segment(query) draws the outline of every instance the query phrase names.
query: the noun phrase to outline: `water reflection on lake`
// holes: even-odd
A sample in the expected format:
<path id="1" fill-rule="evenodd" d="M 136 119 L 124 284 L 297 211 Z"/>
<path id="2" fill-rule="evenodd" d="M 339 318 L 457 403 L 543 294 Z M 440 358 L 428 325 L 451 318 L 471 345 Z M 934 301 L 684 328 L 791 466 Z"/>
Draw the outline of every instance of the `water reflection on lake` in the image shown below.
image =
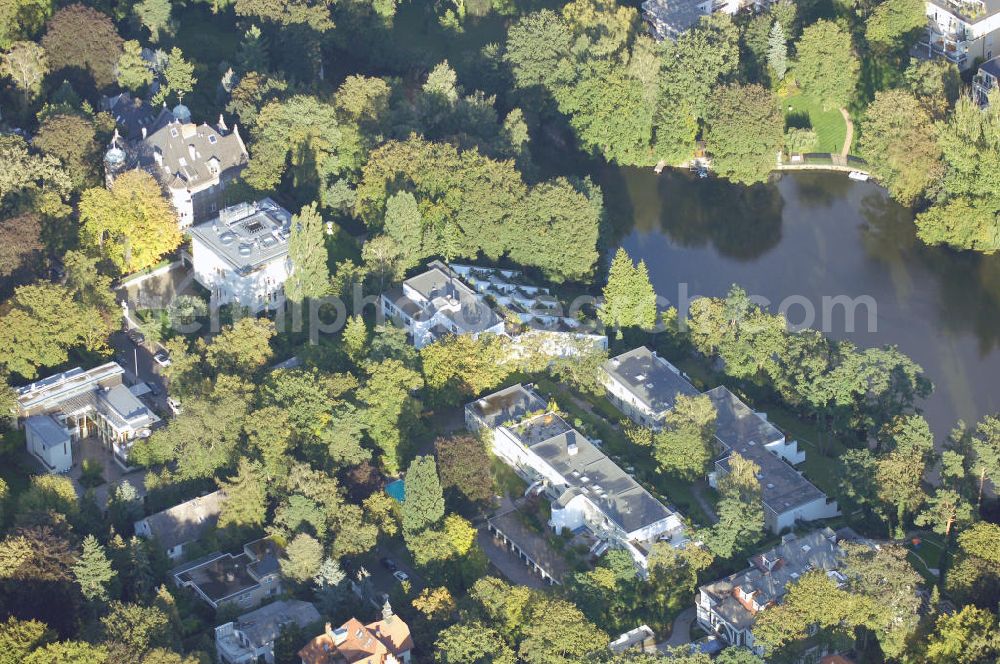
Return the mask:
<path id="1" fill-rule="evenodd" d="M 935 386 L 935 392 L 922 406 L 937 435 L 944 436 L 960 417 L 970 423 L 1000 409 L 1000 396 L 993 388 L 1000 383 L 1000 257 L 986 257 L 924 246 L 915 237 L 911 211 L 892 202 L 884 191 L 872 184 L 849 181 L 845 174 L 789 173 L 773 184 L 745 188 L 714 179 L 701 180 L 676 172 L 656 176 L 652 171 L 623 169 L 614 173 L 614 184 L 609 186 L 609 207 L 623 234 L 622 244 L 634 258 L 645 258 L 658 293 L 676 301 L 679 283 L 686 282 L 691 295 L 724 295 L 734 282 L 776 304 L 792 296 L 805 297 L 817 311 L 816 327 L 821 327 L 823 296 L 872 297 L 877 305 L 876 330 L 868 332 L 864 308 L 859 309 L 854 333 L 845 330 L 845 317 L 838 311 L 825 323 L 831 336 L 850 339 L 862 346 L 894 344 L 922 365 Z M 803 307 L 790 306 L 789 317 L 795 323 L 802 321 Z"/>

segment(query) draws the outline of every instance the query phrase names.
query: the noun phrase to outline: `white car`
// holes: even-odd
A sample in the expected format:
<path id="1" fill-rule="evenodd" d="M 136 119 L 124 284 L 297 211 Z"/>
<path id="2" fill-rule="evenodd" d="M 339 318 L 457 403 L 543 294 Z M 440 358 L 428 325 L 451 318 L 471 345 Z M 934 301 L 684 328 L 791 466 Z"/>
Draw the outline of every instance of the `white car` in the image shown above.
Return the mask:
<path id="1" fill-rule="evenodd" d="M 405 572 L 401 571 L 396 571 L 392 574 L 397 580 L 401 582 L 405 582 L 409 580 L 409 576 Z"/>
<path id="2" fill-rule="evenodd" d="M 164 351 L 159 351 L 152 356 L 154 360 L 159 366 L 163 367 L 167 367 L 171 365 L 171 361 L 169 355 Z"/>
<path id="3" fill-rule="evenodd" d="M 180 404 L 175 398 L 169 397 L 167 400 L 167 404 L 169 408 L 174 415 L 178 415 L 182 413 L 182 408 Z"/>

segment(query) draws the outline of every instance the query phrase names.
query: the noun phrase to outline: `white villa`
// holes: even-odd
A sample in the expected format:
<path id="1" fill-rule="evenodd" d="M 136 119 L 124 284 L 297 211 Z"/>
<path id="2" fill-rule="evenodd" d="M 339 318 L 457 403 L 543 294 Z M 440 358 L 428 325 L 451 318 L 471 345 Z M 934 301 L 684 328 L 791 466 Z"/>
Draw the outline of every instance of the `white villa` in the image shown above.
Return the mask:
<path id="1" fill-rule="evenodd" d="M 645 0 L 642 4 L 642 13 L 644 20 L 648 23 L 655 38 L 660 40 L 667 39 L 676 40 L 680 35 L 698 24 L 702 17 L 718 12 L 722 12 L 732 15 L 749 8 L 765 8 L 770 4 L 769 0 Z"/>
<path id="2" fill-rule="evenodd" d="M 291 625 L 304 629 L 321 620 L 320 615 L 313 604 L 299 600 L 292 599 L 277 601 L 240 616 L 235 620 L 215 627 L 215 637 L 217 660 L 221 664 L 275 664 L 274 644 L 283 629 Z"/>
<path id="3" fill-rule="evenodd" d="M 562 304 L 547 287 L 532 284 L 521 271 L 454 264 L 450 264 L 450 268 L 478 293 L 486 297 L 493 306 L 508 312 L 517 318 L 525 329 L 516 334 L 515 343 L 535 345 L 549 356 L 564 357 L 577 353 L 581 347 L 591 347 L 606 350 L 608 345 L 607 337 L 574 317 L 565 315 Z"/>
<path id="4" fill-rule="evenodd" d="M 477 337 L 483 333 L 504 334 L 504 322 L 486 302 L 484 298 L 463 281 L 459 275 L 442 261 L 432 261 L 425 272 L 405 280 L 401 286 L 382 293 L 380 300 L 383 314 L 407 331 L 415 347 L 421 348 L 448 334 L 470 334 Z"/>
<path id="5" fill-rule="evenodd" d="M 277 308 L 284 301 L 283 286 L 293 268 L 288 253 L 288 240 L 290 236 L 291 214 L 270 198 L 265 198 L 257 202 L 239 204 L 221 210 L 215 219 L 192 227 L 189 231 L 194 279 L 211 292 L 212 302 L 219 305 L 236 303 L 255 312 Z"/>
<path id="6" fill-rule="evenodd" d="M 114 361 L 85 371 L 81 367 L 51 376 L 18 389 L 16 411 L 19 423 L 25 429 L 27 451 L 42 463 L 49 473 L 66 473 L 73 467 L 72 443 L 94 435 L 112 451 L 115 461 L 124 468 L 128 469 L 128 453 L 134 439 L 149 436 L 153 425 L 160 419 L 123 384 L 124 370 Z"/>
<path id="7" fill-rule="evenodd" d="M 698 625 L 707 632 L 719 636 L 727 645 L 747 647 L 762 657 L 765 650 L 754 642 L 753 629 L 757 614 L 780 602 L 788 587 L 808 571 L 823 570 L 839 584 L 847 580 L 838 570 L 841 554 L 836 533 L 827 528 L 801 537 L 785 535 L 780 546 L 751 558 L 747 569 L 700 587 L 695 600 Z"/>
<path id="8" fill-rule="evenodd" d="M 382 293 L 380 300 L 383 315 L 408 331 L 415 346 L 420 348 L 448 334 L 469 334 L 475 336 L 486 333 L 509 336 L 514 342 L 512 353 L 529 346 L 556 357 L 572 355 L 587 347 L 607 348 L 607 337 L 588 328 L 575 318 L 563 315 L 561 303 L 547 288 L 531 284 L 520 271 L 455 264 L 432 261 L 426 271 L 404 281 L 401 286 Z"/>
<path id="9" fill-rule="evenodd" d="M 836 503 L 794 468 L 805 461 L 805 453 L 799 450 L 796 441 L 787 441 L 783 433 L 766 419 L 765 415 L 754 411 L 723 385 L 703 393 L 710 398 L 717 413 L 715 438 L 722 452 L 708 478 L 713 488 L 720 476 L 729 472 L 729 458 L 735 452 L 759 465 L 766 527 L 776 534 L 794 526 L 798 522 L 831 518 L 841 514 Z M 631 420 L 643 426 L 658 429 L 679 395 L 698 395 L 697 391 L 676 367 L 647 348 L 639 347 L 608 360 L 603 367 L 607 398 Z"/>
<path id="10" fill-rule="evenodd" d="M 497 456 L 510 466 L 535 490 L 542 492 L 552 501 L 550 525 L 556 532 L 589 530 L 598 541 L 591 552 L 598 555 L 610 547 L 625 549 L 631 554 L 640 570 L 646 570 L 649 549 L 656 541 L 667 541 L 676 546 L 687 542 L 681 516 L 663 505 L 583 435 L 556 413 L 548 409 L 545 402 L 528 387 L 519 384 L 472 402 L 465 407 L 466 426 L 473 431 L 484 429 L 493 430 L 492 449 Z"/>
<path id="11" fill-rule="evenodd" d="M 181 103 L 171 110 L 164 106 L 155 117 L 150 117 L 145 106 L 129 98 L 120 96 L 107 102 L 116 119 L 131 140 L 122 140 L 117 133 L 105 155 L 106 182 L 109 186 L 120 173 L 139 167 L 153 175 L 162 186 L 177 212 L 179 225 L 184 228 L 211 218 L 227 203 L 226 189 L 247 165 L 249 156 L 236 125 L 230 132 L 221 115 L 216 126 L 193 124 L 189 109 Z"/>
<path id="12" fill-rule="evenodd" d="M 927 38 L 917 46 L 924 49 L 927 55 L 943 57 L 954 63 L 963 71 L 969 69 L 978 60 L 990 60 L 1000 53 L 1000 0 L 926 0 L 926 12 L 928 19 Z"/>
<path id="13" fill-rule="evenodd" d="M 607 397 L 614 405 L 636 423 L 656 429 L 660 428 L 667 413 L 673 408 L 678 395 L 694 396 L 700 393 L 688 381 L 678 368 L 645 347 L 641 346 L 608 360 L 603 367 L 602 375 Z"/>

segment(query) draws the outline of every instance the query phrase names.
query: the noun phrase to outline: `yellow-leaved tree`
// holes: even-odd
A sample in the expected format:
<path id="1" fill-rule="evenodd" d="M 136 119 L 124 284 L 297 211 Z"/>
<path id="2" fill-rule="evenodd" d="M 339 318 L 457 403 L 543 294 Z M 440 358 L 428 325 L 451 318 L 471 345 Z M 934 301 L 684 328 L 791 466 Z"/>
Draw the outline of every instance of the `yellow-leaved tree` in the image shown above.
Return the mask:
<path id="1" fill-rule="evenodd" d="M 146 171 L 134 170 L 122 174 L 116 178 L 110 190 L 102 188 L 92 188 L 83 192 L 79 205 L 81 228 L 81 240 L 86 244 L 96 247 L 124 273 L 134 272 L 152 266 L 163 256 L 181 244 L 182 237 L 173 208 L 163 195 L 159 184 Z"/>

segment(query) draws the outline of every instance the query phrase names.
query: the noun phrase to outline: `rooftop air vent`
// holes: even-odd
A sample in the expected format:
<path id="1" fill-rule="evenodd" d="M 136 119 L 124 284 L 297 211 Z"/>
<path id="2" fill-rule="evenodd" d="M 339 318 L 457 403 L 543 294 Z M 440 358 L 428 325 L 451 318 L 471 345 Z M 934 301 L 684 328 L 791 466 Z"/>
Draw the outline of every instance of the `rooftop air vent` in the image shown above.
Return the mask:
<path id="1" fill-rule="evenodd" d="M 245 243 L 240 243 L 238 251 L 241 256 L 249 256 L 252 251 L 252 245 Z"/>
<path id="2" fill-rule="evenodd" d="M 237 236 L 232 232 L 226 232 L 220 234 L 219 241 L 222 245 L 226 246 L 231 245 L 235 241 Z"/>

